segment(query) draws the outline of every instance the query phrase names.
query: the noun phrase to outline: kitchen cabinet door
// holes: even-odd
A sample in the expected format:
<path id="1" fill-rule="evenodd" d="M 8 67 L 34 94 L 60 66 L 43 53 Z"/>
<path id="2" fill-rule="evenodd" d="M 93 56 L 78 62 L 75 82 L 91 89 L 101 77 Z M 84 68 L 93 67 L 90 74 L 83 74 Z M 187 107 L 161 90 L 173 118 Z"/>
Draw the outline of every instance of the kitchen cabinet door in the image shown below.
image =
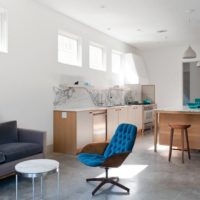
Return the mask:
<path id="1" fill-rule="evenodd" d="M 80 111 L 82 112 L 77 112 L 77 120 L 76 124 L 77 124 L 76 128 L 77 128 L 76 132 L 77 132 L 76 138 L 77 144 L 77 149 L 79 149 L 90 143 L 92 143 L 93 139 L 93 117 L 92 112 L 88 111 Z"/>
<path id="2" fill-rule="evenodd" d="M 128 121 L 128 114 L 127 116 L 128 112 L 128 108 L 127 107 L 123 107 L 116 110 L 118 110 L 118 125 L 122 123 L 127 123 Z"/>
<path id="3" fill-rule="evenodd" d="M 136 116 L 135 107 L 133 106 L 129 106 L 128 109 L 127 113 L 128 119 L 128 123 L 135 125 L 136 123 Z"/>
<path id="4" fill-rule="evenodd" d="M 53 144 L 55 153 L 56 152 L 62 153 L 66 153 L 75 154 L 76 152 L 76 113 L 74 112 L 58 111 L 54 111 L 54 137 Z"/>
<path id="5" fill-rule="evenodd" d="M 128 114 L 128 123 L 132 124 L 137 126 L 138 129 L 143 129 L 143 106 L 141 105 L 137 106 L 131 106 L 129 107 L 127 112 Z"/>
<path id="6" fill-rule="evenodd" d="M 114 108 L 110 108 L 108 109 L 107 110 L 107 139 L 110 140 L 115 132 L 116 129 L 118 125 L 118 110 Z"/>
<path id="7" fill-rule="evenodd" d="M 93 118 L 93 142 L 105 142 L 106 140 L 106 118 L 107 112 L 106 110 L 104 111 L 92 112 Z"/>
<path id="8" fill-rule="evenodd" d="M 136 125 L 138 128 L 139 129 L 143 129 L 143 107 L 144 106 L 140 105 L 136 107 L 138 108 L 135 109 L 135 121 Z"/>

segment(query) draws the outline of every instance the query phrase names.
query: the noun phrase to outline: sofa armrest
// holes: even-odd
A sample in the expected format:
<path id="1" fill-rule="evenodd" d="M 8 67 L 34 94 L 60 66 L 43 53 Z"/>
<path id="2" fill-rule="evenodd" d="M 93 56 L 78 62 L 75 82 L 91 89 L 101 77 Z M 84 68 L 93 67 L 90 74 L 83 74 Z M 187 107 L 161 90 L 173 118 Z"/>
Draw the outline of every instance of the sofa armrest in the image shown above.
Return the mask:
<path id="1" fill-rule="evenodd" d="M 19 128 L 17 129 L 18 133 L 18 140 L 19 142 L 32 143 L 36 143 L 41 145 L 43 149 L 43 153 L 47 152 L 46 151 L 46 132 L 44 131 L 40 131 L 36 130 L 26 129 Z"/>

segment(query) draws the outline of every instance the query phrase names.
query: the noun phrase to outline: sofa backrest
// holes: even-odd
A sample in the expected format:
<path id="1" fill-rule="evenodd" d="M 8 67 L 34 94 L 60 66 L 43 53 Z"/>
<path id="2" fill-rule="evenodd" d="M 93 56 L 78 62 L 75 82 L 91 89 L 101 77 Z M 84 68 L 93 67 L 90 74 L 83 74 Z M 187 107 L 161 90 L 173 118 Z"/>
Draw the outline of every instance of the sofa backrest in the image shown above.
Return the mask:
<path id="1" fill-rule="evenodd" d="M 0 123 L 0 144 L 12 143 L 17 142 L 18 142 L 17 127 L 17 121 L 10 121 L 8 122 Z"/>

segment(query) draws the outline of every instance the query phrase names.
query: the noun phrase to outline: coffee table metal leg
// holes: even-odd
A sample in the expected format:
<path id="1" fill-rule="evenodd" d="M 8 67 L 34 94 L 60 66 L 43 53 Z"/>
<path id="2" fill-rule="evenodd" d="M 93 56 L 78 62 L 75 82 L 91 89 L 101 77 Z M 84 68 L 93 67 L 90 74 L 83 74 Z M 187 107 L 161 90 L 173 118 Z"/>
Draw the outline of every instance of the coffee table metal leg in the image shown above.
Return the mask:
<path id="1" fill-rule="evenodd" d="M 35 179 L 36 178 L 32 177 L 32 199 L 35 200 Z"/>
<path id="2" fill-rule="evenodd" d="M 60 190 L 60 175 L 59 170 L 58 168 L 57 175 L 57 199 L 59 200 Z"/>
<path id="3" fill-rule="evenodd" d="M 41 200 L 43 200 L 44 196 L 43 191 L 43 176 L 41 176 Z"/>
<path id="4" fill-rule="evenodd" d="M 18 175 L 16 173 L 16 200 L 18 200 Z"/>

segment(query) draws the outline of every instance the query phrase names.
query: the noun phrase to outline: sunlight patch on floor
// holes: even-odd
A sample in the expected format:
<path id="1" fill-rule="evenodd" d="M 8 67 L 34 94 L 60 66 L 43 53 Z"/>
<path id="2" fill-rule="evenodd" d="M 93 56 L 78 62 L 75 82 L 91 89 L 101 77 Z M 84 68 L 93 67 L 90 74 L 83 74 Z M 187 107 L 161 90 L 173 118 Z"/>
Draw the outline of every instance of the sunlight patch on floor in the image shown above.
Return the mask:
<path id="1" fill-rule="evenodd" d="M 157 150 L 164 151 L 169 150 L 169 146 L 165 145 L 159 145 L 158 143 L 157 148 Z M 153 152 L 154 148 L 154 145 L 150 147 L 149 146 L 148 150 L 152 150 Z"/>
<path id="2" fill-rule="evenodd" d="M 116 176 L 120 178 L 121 179 L 127 179 L 132 178 L 139 174 L 140 173 L 148 167 L 148 165 L 122 165 L 121 167 L 117 168 L 113 168 L 109 169 L 109 173 L 108 171 L 109 177 L 114 177 L 112 176 L 116 177 Z M 105 177 L 105 173 L 103 173 L 98 176 L 97 177 L 97 178 L 101 177 Z"/>

